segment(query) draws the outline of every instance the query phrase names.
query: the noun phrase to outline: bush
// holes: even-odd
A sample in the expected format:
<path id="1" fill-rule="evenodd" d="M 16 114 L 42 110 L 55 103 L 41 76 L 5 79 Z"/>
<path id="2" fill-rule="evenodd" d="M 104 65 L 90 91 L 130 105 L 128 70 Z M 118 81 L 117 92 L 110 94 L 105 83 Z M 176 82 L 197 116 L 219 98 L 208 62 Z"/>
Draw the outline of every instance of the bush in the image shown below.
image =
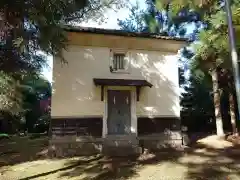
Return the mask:
<path id="1" fill-rule="evenodd" d="M 9 139 L 10 138 L 8 134 L 2 133 L 0 133 L 0 140 L 7 139 Z"/>

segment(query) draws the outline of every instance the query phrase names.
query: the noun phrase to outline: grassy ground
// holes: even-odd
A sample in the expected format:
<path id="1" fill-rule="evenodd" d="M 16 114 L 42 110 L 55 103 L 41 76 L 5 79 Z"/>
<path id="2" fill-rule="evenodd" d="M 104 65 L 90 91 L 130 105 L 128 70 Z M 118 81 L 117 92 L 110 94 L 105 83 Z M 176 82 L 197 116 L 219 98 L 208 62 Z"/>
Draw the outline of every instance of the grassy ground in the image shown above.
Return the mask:
<path id="1" fill-rule="evenodd" d="M 10 179 L 12 180 L 19 179 L 23 180 L 26 179 L 51 180 L 58 179 L 63 180 L 67 179 L 74 180 L 92 180 L 90 179 L 100 180 L 162 180 L 201 179 L 217 179 L 215 180 L 227 179 L 236 180 L 240 179 L 240 148 L 227 141 L 219 139 L 215 136 L 209 136 L 200 140 L 195 145 L 195 146 L 188 148 L 183 152 L 173 152 L 149 153 L 143 154 L 139 157 L 115 158 L 113 159 L 99 156 L 67 158 L 63 159 L 39 159 L 39 156 L 35 155 L 29 155 L 36 153 L 38 149 L 44 150 L 47 139 L 40 139 L 34 142 L 28 141 L 27 143 L 25 138 L 25 149 L 23 145 L 18 152 L 19 157 L 16 162 L 12 157 L 9 162 L 8 159 L 11 155 L 7 154 L 0 156 L 0 159 L 5 160 L 5 164 L 0 169 L 0 180 Z M 28 146 L 35 145 L 32 149 Z M 25 151 L 27 146 L 28 154 Z M 8 149 L 6 145 L 4 150 Z M 18 145 L 23 144 L 24 142 L 22 142 Z M 12 144 L 12 151 L 14 148 Z M 23 158 L 20 162 L 21 156 Z M 37 148 L 37 143 L 39 147 Z"/>
<path id="2" fill-rule="evenodd" d="M 27 136 L 25 137 L 13 136 L 9 139 L 1 140 L 0 143 L 0 166 L 8 165 L 12 165 L 23 162 L 36 160 L 37 159 L 42 158 L 42 154 L 47 150 L 48 144 L 48 137 L 46 136 L 41 137 L 37 138 L 30 138 Z"/>

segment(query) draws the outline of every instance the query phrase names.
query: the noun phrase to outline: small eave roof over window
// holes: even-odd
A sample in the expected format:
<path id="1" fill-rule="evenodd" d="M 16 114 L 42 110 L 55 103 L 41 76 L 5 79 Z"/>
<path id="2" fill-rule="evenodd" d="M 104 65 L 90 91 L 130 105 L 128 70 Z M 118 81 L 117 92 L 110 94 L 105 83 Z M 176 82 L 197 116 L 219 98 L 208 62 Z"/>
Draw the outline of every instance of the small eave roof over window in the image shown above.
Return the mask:
<path id="1" fill-rule="evenodd" d="M 146 86 L 151 88 L 152 86 L 153 85 L 149 82 L 145 80 L 126 79 L 102 79 L 94 78 L 93 80 L 95 85 L 104 86 L 140 86 L 138 87 Z"/>
<path id="2" fill-rule="evenodd" d="M 140 89 L 143 87 L 150 87 L 150 89 L 153 85 L 149 82 L 145 80 L 137 79 L 106 79 L 94 78 L 93 81 L 96 86 L 101 86 L 101 101 L 103 101 L 104 97 L 104 86 L 135 86 L 136 88 L 137 101 L 139 101 Z"/>

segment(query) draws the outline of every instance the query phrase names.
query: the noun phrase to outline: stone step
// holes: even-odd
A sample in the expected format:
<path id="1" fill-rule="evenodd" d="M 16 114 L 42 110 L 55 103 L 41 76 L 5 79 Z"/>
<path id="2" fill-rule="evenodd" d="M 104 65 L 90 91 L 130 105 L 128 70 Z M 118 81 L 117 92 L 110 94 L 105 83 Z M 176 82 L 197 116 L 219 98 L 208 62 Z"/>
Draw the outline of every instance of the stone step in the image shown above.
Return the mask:
<path id="1" fill-rule="evenodd" d="M 141 153 L 142 149 L 138 146 L 106 146 L 105 144 L 102 148 L 102 154 L 109 156 L 126 156 L 137 155 Z"/>
<path id="2" fill-rule="evenodd" d="M 139 146 L 139 142 L 136 136 L 134 135 L 108 135 L 103 141 L 102 152 L 104 155 L 115 156 L 126 156 L 138 154 L 141 152 L 141 148 Z"/>
<path id="3" fill-rule="evenodd" d="M 135 146 L 139 144 L 139 142 L 136 136 L 130 135 L 126 135 L 122 136 L 118 135 L 108 135 L 107 137 L 103 139 L 103 145 L 114 146 L 127 146 L 131 145 L 130 146 L 134 145 Z"/>

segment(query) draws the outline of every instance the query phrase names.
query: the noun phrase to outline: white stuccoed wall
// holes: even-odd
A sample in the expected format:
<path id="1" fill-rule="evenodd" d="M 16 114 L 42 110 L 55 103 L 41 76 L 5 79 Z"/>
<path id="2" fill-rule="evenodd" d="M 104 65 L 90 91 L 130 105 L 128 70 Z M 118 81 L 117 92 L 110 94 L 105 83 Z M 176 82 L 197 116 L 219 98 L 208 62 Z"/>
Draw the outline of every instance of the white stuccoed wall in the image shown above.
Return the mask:
<path id="1" fill-rule="evenodd" d="M 136 110 L 137 116 L 157 117 L 162 116 L 180 117 L 179 95 L 177 53 L 176 48 L 182 46 L 183 44 L 174 45 L 172 41 L 151 39 L 140 40 L 131 38 L 118 37 L 118 43 L 115 41 L 108 41 L 108 39 L 117 37 L 96 35 L 96 39 L 98 43 L 93 43 L 91 46 L 91 42 L 95 42 L 93 35 L 85 38 L 85 34 L 77 33 L 69 39 L 74 39 L 70 43 L 66 51 L 63 52 L 65 58 L 68 62 L 68 64 L 62 65 L 58 59 L 54 57 L 53 70 L 53 84 L 52 107 L 52 117 L 86 117 L 103 116 L 105 105 L 101 100 L 101 91 L 100 87 L 96 87 L 93 82 L 93 78 L 108 78 L 131 79 L 145 79 L 154 84 L 152 88 L 146 87 L 141 90 L 140 95 L 140 101 L 136 103 Z M 111 73 L 109 69 L 111 43 L 114 48 L 120 44 L 124 44 L 124 50 L 127 50 L 130 62 L 129 70 L 129 74 L 123 74 Z M 165 50 L 154 48 L 159 41 L 159 47 L 164 46 Z M 143 43 L 143 48 L 139 44 Z M 133 48 L 136 43 L 136 49 Z M 165 51 L 168 46 L 169 50 Z M 102 38 L 102 42 L 98 40 Z M 174 46 L 174 50 L 170 48 Z M 131 42 L 127 42 L 129 39 Z M 89 39 L 91 36 L 91 41 Z"/>

